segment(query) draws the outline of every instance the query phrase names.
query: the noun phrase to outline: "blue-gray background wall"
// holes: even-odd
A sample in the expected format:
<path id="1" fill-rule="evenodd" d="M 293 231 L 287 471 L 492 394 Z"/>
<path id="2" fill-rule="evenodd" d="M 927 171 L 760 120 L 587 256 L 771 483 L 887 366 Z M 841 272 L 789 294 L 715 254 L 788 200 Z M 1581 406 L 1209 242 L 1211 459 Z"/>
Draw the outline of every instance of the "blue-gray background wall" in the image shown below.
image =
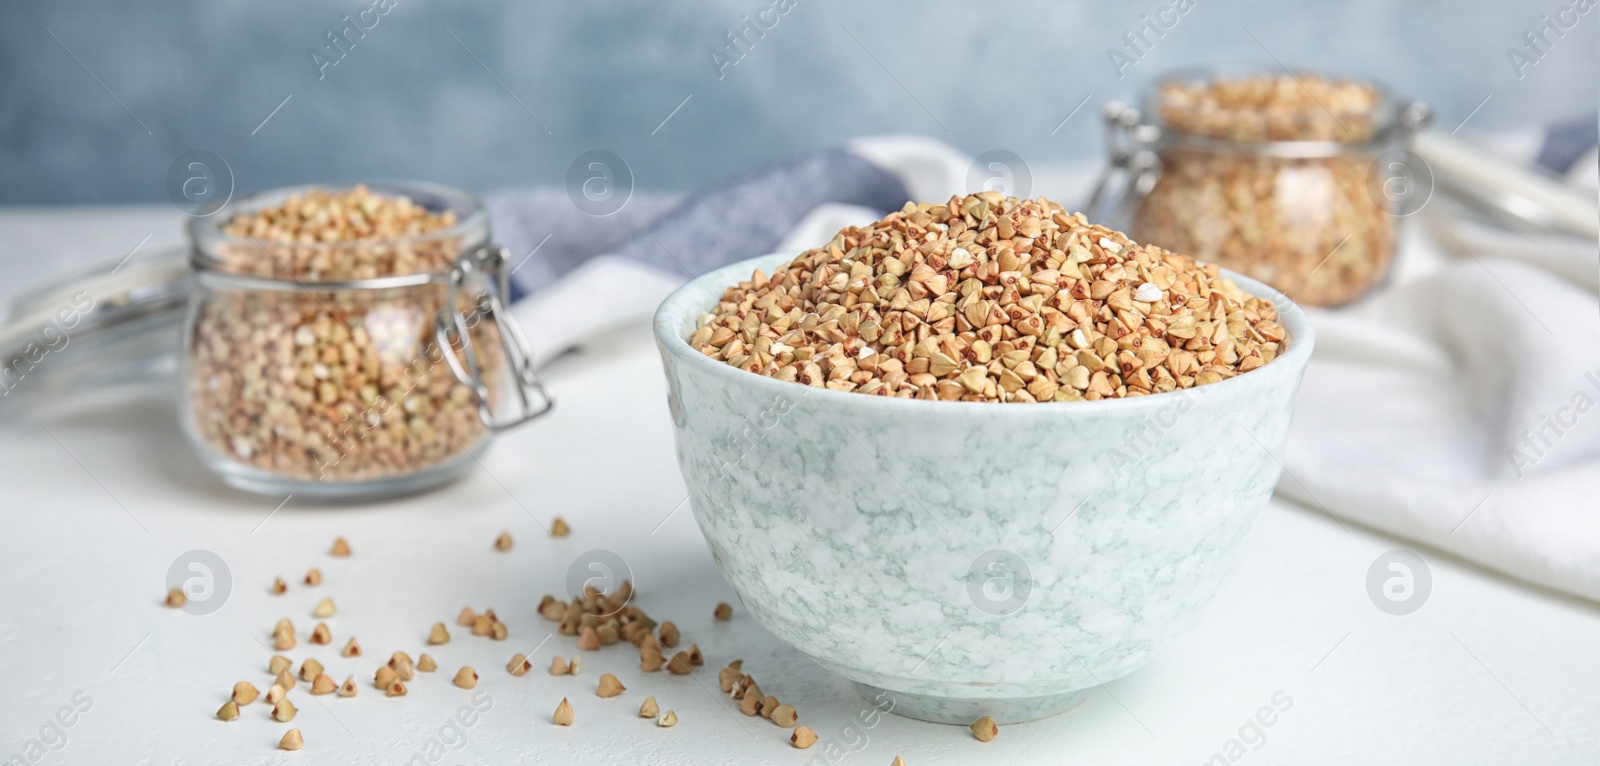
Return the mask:
<path id="1" fill-rule="evenodd" d="M 913 131 L 941 138 L 972 154 L 1003 147 L 1033 162 L 1085 158 L 1101 151 L 1097 107 L 1106 100 L 1131 97 L 1144 79 L 1167 68 L 1222 59 L 1373 74 L 1432 103 L 1449 129 L 1483 103 L 1467 130 L 1501 129 L 1595 111 L 1600 12 L 1590 11 L 1537 63 L 1515 72 L 1506 51 L 1571 0 L 1454 0 L 1296 3 L 1261 0 L 1199 0 L 1119 81 L 1106 51 L 1170 0 L 948 3 L 799 0 L 720 81 L 709 51 L 724 46 L 724 35 L 771 5 L 773 0 L 546 2 L 399 0 L 320 81 L 309 51 L 327 51 L 324 35 L 372 4 L 372 0 L 230 2 L 45 3 L 19 0 L 0 5 L 0 205 L 165 200 L 167 167 L 185 149 L 209 149 L 227 159 L 243 191 L 293 183 L 382 177 L 429 179 L 480 191 L 511 184 L 559 184 L 572 161 L 585 150 L 604 147 L 625 157 L 642 189 L 689 189 L 779 156 L 865 134 Z M 1087 108 L 1051 134 L 1087 95 Z"/>

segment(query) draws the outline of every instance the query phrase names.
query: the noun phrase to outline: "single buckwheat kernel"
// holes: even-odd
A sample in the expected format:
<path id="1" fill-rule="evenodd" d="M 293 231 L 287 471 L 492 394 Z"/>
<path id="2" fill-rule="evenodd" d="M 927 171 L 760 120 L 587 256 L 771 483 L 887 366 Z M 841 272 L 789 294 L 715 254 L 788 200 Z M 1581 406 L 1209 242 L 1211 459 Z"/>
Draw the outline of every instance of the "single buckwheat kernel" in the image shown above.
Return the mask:
<path id="1" fill-rule="evenodd" d="M 614 697 L 621 694 L 626 689 L 616 677 L 610 673 L 600 675 L 597 688 L 597 696 L 604 698 Z"/>
<path id="2" fill-rule="evenodd" d="M 561 702 L 556 709 L 552 717 L 553 723 L 562 726 L 571 726 L 574 721 L 574 711 L 567 699 L 563 698 Z"/>
<path id="3" fill-rule="evenodd" d="M 527 674 L 532 667 L 532 663 L 521 652 L 513 655 L 506 667 L 508 672 L 515 677 L 521 677 Z"/>

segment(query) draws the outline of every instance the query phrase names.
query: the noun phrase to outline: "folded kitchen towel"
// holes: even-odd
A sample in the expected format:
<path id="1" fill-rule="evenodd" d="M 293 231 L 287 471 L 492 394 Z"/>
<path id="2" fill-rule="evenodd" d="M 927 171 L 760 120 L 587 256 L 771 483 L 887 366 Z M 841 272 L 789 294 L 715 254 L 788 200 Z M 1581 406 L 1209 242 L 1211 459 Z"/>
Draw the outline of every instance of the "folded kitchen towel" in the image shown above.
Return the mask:
<path id="1" fill-rule="evenodd" d="M 1600 301 L 1594 293 L 1600 258 L 1591 242 L 1547 241 L 1506 233 L 1423 209 L 1429 226 L 1411 228 L 1402 257 L 1413 266 L 1387 287 L 1351 308 L 1311 312 L 1320 339 L 1301 392 L 1287 446 L 1276 457 L 1285 467 L 1280 492 L 1339 520 L 1359 522 L 1536 583 L 1600 601 Z M 913 136 L 863 140 L 767 167 L 679 200 L 642 196 L 611 217 L 591 218 L 546 192 L 512 191 L 489 197 L 499 238 L 528 263 L 513 277 L 527 297 L 514 309 L 533 335 L 536 360 L 546 360 L 618 325 L 645 321 L 659 301 L 685 278 L 746 257 L 821 244 L 842 226 L 867 222 L 911 199 L 938 200 L 966 191 L 969 159 L 938 141 Z"/>
<path id="2" fill-rule="evenodd" d="M 1594 293 L 1532 266 L 1483 253 L 1450 263 L 1438 273 L 1393 287 L 1353 311 L 1312 311 L 1319 342 L 1305 376 L 1282 461 L 1286 470 L 1279 491 L 1315 508 L 1433 546 L 1530 581 L 1600 601 L 1600 304 Z"/>

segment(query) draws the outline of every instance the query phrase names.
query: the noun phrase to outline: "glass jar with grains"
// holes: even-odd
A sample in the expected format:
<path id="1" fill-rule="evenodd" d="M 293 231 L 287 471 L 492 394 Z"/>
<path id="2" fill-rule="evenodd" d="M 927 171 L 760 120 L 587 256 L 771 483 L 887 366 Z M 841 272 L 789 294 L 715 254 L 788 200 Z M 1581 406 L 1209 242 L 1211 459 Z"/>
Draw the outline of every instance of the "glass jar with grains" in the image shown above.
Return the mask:
<path id="1" fill-rule="evenodd" d="M 1429 122 L 1429 107 L 1418 102 L 1401 103 L 1378 84 L 1308 74 L 1270 73 L 1248 70 L 1206 69 L 1175 73 L 1158 79 L 1141 110 L 1115 103 L 1106 106 L 1110 163 L 1096 190 L 1089 209 L 1113 226 L 1127 226 L 1132 237 L 1261 279 L 1304 305 L 1333 306 L 1349 302 L 1383 281 L 1394 257 L 1397 219 L 1419 208 L 1427 187 L 1408 151 L 1411 136 Z"/>
<path id="2" fill-rule="evenodd" d="M 374 497 L 407 492 L 447 481 L 464 471 L 494 432 L 548 411 L 550 400 L 531 370 L 524 340 L 503 309 L 508 286 L 505 254 L 489 242 L 488 216 L 476 199 L 455 190 L 414 182 L 335 189 L 308 187 L 282 189 L 235 202 L 232 214 L 193 219 L 190 226 L 194 280 L 185 327 L 181 375 L 185 393 L 181 406 L 186 433 L 206 463 L 232 485 L 257 492 L 332 498 Z"/>

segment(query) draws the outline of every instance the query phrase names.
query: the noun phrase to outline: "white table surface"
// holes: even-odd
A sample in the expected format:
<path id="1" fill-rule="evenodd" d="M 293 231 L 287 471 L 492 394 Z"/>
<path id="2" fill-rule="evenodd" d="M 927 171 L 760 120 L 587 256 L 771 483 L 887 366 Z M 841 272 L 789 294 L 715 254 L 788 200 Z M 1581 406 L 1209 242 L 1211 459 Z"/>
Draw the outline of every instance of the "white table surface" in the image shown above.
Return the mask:
<path id="1" fill-rule="evenodd" d="M 182 440 L 167 390 L 148 387 L 104 394 L 44 423 L 0 425 L 0 680 L 0 763 L 93 764 L 311 763 L 888 764 L 897 753 L 910 764 L 1385 764 L 1592 764 L 1600 762 L 1600 610 L 1593 604 L 1517 584 L 1442 554 L 1420 550 L 1433 575 L 1432 594 L 1420 612 L 1396 618 L 1377 609 L 1366 592 L 1366 571 L 1378 555 L 1406 544 L 1279 500 L 1264 513 L 1241 570 L 1194 630 L 1136 673 L 1092 693 L 1082 706 L 1055 719 L 1004 727 L 997 741 L 979 744 L 965 729 L 885 716 L 867 728 L 857 718 L 867 706 L 848 685 L 771 637 L 742 611 L 727 625 L 711 621 L 713 604 L 734 599 L 695 527 L 675 461 L 662 373 L 642 325 L 545 370 L 560 404 L 550 417 L 506 435 L 465 480 L 437 492 L 374 507 L 330 507 L 238 494 L 210 478 Z M 709 658 L 696 677 L 639 673 L 631 645 L 591 654 L 581 677 L 552 679 L 542 671 L 552 655 L 577 650 L 532 611 L 541 594 L 561 592 L 573 558 L 598 548 L 625 559 L 649 614 L 675 620 Z M 212 717 L 236 680 L 269 686 L 264 645 L 275 620 L 288 615 L 303 632 L 294 659 L 317 656 L 336 680 L 352 673 L 363 682 L 391 650 L 422 651 L 429 624 L 452 619 L 461 606 L 494 607 L 512 632 L 506 643 L 464 635 L 431 650 L 442 670 L 416 679 L 407 698 L 386 699 L 366 684 L 355 700 L 294 693 L 307 746 L 296 754 L 274 749 L 284 729 L 259 701 L 230 724 Z M 0 296 L 10 298 L 29 283 L 123 256 L 148 233 L 142 252 L 179 241 L 179 216 L 167 207 L 0 210 Z M 741 715 L 716 689 L 715 669 L 738 656 L 767 692 L 795 705 L 823 741 L 806 752 L 789 748 L 786 730 Z M 195 548 L 213 551 L 226 563 L 234 584 L 223 608 L 203 617 L 162 606 L 165 574 L 177 556 Z M 1280 691 L 1293 705 L 1233 761 L 1210 760 Z M 480 717 L 458 737 L 446 725 L 475 695 L 448 684 L 462 663 L 481 671 Z M 309 647 L 312 605 L 324 595 L 335 598 L 334 646 Z M 677 711 L 681 724 L 664 731 L 634 716 L 646 694 Z M 503 671 L 510 654 L 534 648 L 535 673 L 515 679 Z M 630 688 L 620 698 L 597 699 L 594 679 L 611 670 Z M 548 718 L 563 695 L 576 707 L 577 725 L 558 728 Z M 541 530 L 558 513 L 572 524 L 571 538 L 551 540 Z M 356 554 L 342 561 L 326 555 L 334 535 L 347 536 Z M 351 634 L 365 645 L 367 657 L 346 661 L 336 651 Z M 460 742 L 436 762 L 425 757 L 431 737 Z M 517 536 L 513 552 L 496 554 L 489 545 L 501 529 Z M 270 596 L 266 587 L 279 574 L 294 583 L 286 596 Z M 327 576 L 314 590 L 297 583 L 311 565 Z M 71 727 L 51 723 L 61 707 L 75 705 Z"/>

